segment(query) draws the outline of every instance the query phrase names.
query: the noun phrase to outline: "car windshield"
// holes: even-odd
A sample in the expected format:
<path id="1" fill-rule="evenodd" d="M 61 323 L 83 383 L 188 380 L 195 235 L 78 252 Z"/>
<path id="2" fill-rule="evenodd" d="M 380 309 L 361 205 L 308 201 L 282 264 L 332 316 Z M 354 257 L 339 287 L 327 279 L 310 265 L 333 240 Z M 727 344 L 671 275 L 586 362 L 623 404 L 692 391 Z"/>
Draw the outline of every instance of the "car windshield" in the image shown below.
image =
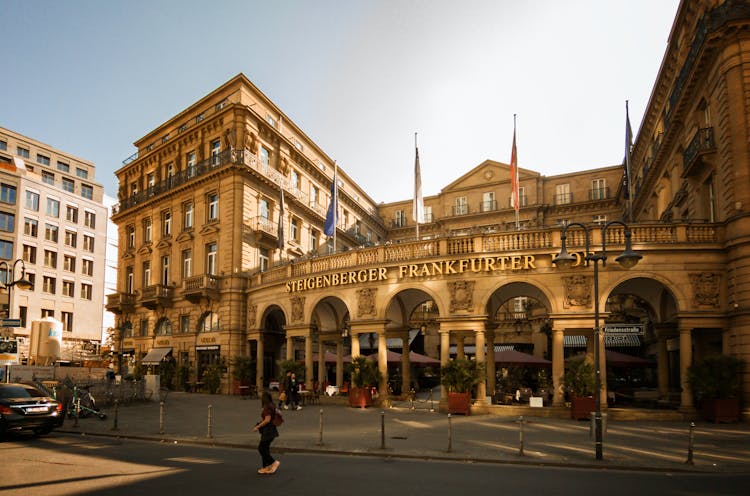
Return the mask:
<path id="1" fill-rule="evenodd" d="M 32 396 L 30 392 L 27 388 L 20 386 L 2 386 L 0 389 L 0 398 L 28 398 Z"/>

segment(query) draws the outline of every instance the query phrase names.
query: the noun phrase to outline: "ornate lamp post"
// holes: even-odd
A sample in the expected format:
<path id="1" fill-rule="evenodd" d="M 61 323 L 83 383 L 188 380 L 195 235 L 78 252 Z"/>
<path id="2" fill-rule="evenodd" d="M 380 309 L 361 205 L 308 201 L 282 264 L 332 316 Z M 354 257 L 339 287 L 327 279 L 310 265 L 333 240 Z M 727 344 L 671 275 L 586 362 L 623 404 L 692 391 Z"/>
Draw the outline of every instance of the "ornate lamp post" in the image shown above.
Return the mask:
<path id="1" fill-rule="evenodd" d="M 7 289 L 8 295 L 8 310 L 7 317 L 11 318 L 12 301 L 11 296 L 13 287 L 16 286 L 20 289 L 27 290 L 33 289 L 33 284 L 26 278 L 25 269 L 25 262 L 21 259 L 16 259 L 11 267 L 6 261 L 0 261 L 0 272 L 4 273 L 3 281 L 0 281 L 2 288 Z M 21 265 L 21 274 L 19 279 L 15 279 L 16 266 L 20 263 Z"/>
<path id="2" fill-rule="evenodd" d="M 601 360 L 600 339 L 599 276 L 598 263 L 601 262 L 603 267 L 606 266 L 607 255 L 606 246 L 606 232 L 611 225 L 620 225 L 624 228 L 625 250 L 615 259 L 624 269 L 630 269 L 638 263 L 642 256 L 632 250 L 631 238 L 632 234 L 628 225 L 620 221 L 610 221 L 601 228 L 602 249 L 600 253 L 590 253 L 590 232 L 588 227 L 580 223 L 571 223 L 565 226 L 561 234 L 561 251 L 552 261 L 558 268 L 565 269 L 571 267 L 578 259 L 569 253 L 566 246 L 567 232 L 572 226 L 580 227 L 585 232 L 585 256 L 586 266 L 593 262 L 594 272 L 594 333 L 595 401 L 596 405 L 595 418 L 595 447 L 597 460 L 603 460 L 601 396 Z"/>

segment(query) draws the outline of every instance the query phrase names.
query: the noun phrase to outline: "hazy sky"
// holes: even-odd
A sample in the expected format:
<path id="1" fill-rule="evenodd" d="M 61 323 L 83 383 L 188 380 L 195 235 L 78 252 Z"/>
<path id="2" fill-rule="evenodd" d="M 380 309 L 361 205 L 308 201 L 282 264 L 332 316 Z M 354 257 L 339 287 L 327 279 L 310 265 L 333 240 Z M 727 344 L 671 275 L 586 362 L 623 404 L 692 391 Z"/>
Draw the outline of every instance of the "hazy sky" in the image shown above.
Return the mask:
<path id="1" fill-rule="evenodd" d="M 131 144 L 241 71 L 378 202 L 410 199 L 413 193 L 414 132 L 418 132 L 424 196 L 432 195 L 486 159 L 509 162 L 512 142 L 513 114 L 517 114 L 519 166 L 549 175 L 621 163 L 624 150 L 625 100 L 630 100 L 631 125 L 637 131 L 665 50 L 679 0 L 380 0 L 216 0 L 206 1 L 186 0 L 0 0 L 4 75 L 0 80 L 0 125 L 96 163 L 98 180 L 113 197 L 118 189 L 114 173 L 136 149 Z"/>

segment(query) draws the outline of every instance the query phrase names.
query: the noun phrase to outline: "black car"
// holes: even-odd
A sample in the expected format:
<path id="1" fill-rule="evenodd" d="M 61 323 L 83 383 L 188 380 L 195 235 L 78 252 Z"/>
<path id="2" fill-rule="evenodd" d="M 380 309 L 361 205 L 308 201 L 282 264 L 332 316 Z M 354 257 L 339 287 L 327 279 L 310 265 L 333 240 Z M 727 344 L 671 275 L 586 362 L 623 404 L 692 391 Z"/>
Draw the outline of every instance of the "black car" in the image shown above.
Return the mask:
<path id="1" fill-rule="evenodd" d="M 31 385 L 15 383 L 0 383 L 0 438 L 11 432 L 32 431 L 36 434 L 47 434 L 53 429 L 63 425 L 64 417 L 64 411 L 63 404 L 51 397 L 45 392 Z"/>

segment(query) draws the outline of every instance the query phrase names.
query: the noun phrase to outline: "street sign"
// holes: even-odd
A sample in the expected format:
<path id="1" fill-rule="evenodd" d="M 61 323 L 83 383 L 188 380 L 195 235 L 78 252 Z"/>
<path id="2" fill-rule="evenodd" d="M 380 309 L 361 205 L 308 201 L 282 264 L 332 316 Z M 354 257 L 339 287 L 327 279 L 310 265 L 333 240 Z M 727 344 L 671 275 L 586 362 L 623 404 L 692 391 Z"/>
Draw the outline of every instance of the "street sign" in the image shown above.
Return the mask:
<path id="1" fill-rule="evenodd" d="M 22 327 L 21 320 L 20 318 L 2 318 L 4 319 L 0 319 L 0 327 Z"/>
<path id="2" fill-rule="evenodd" d="M 604 326 L 605 334 L 610 335 L 644 335 L 644 324 L 609 324 Z"/>

